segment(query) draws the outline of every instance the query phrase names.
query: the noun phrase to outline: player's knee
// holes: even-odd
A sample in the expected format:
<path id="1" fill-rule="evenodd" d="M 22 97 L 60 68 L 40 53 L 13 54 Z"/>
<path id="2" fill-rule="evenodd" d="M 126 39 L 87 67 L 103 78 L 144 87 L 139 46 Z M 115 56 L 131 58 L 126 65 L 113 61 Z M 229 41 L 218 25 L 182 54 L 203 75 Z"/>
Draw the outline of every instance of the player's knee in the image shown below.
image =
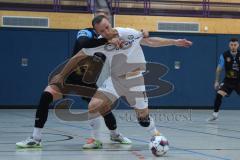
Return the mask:
<path id="1" fill-rule="evenodd" d="M 141 126 L 144 127 L 149 127 L 150 123 L 150 118 L 148 114 L 147 116 L 143 117 L 138 117 L 138 121 Z"/>
<path id="2" fill-rule="evenodd" d="M 62 98 L 62 95 L 60 91 L 57 86 L 51 85 L 52 86 L 47 86 L 44 91 L 47 92 L 51 93 L 53 97 L 53 99 L 54 101 Z"/>
<path id="3" fill-rule="evenodd" d="M 217 93 L 224 97 L 228 94 L 224 91 L 223 90 L 219 90 L 218 92 L 217 90 Z"/>
<path id="4" fill-rule="evenodd" d="M 101 106 L 101 101 L 97 99 L 92 99 L 88 105 L 89 112 L 92 113 L 98 112 L 98 111 Z"/>

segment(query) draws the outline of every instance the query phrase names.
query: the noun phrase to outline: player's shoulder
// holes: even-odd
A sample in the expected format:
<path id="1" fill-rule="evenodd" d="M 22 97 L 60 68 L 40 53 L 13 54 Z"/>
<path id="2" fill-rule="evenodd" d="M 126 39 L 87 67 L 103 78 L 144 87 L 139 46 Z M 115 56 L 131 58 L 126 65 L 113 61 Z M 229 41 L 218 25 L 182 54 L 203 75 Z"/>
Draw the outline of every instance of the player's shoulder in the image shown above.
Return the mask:
<path id="1" fill-rule="evenodd" d="M 142 33 L 139 31 L 135 29 L 131 28 L 116 27 L 115 29 L 117 30 L 120 37 L 129 39 L 133 39 L 139 37 L 141 37 Z"/>
<path id="2" fill-rule="evenodd" d="M 139 31 L 133 28 L 129 28 L 119 27 L 114 28 L 119 32 L 124 33 L 129 33 L 134 32 L 132 33 L 136 32 L 140 32 Z"/>
<path id="3" fill-rule="evenodd" d="M 77 38 L 83 37 L 94 38 L 96 33 L 95 34 L 95 30 L 92 28 L 87 28 L 79 30 L 77 34 Z"/>

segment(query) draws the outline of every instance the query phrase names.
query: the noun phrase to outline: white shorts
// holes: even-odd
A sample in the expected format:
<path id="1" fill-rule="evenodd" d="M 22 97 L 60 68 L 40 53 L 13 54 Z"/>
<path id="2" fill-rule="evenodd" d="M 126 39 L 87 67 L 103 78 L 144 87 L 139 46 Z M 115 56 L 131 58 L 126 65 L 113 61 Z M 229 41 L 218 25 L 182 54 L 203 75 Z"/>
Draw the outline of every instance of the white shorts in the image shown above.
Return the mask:
<path id="1" fill-rule="evenodd" d="M 124 96 L 131 107 L 138 109 L 143 109 L 148 108 L 148 99 L 146 95 L 146 91 L 144 81 L 142 74 L 141 77 L 137 77 L 141 79 L 140 83 L 142 83 L 139 86 L 139 82 L 137 86 L 131 87 L 127 86 L 120 82 L 113 82 L 113 78 L 110 77 L 105 80 L 101 86 L 99 86 L 98 91 L 102 92 L 112 100 L 114 100 L 109 97 L 113 96 L 117 99 L 120 97 Z"/>

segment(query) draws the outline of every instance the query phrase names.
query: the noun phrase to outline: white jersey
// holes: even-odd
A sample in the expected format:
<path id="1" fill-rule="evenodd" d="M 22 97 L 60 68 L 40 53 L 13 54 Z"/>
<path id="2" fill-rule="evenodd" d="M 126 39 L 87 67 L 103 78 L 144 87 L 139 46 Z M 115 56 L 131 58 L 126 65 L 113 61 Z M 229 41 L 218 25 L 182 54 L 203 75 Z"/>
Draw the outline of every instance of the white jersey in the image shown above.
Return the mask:
<path id="1" fill-rule="evenodd" d="M 134 29 L 128 28 L 114 28 L 118 31 L 119 37 L 120 39 L 124 41 L 124 46 L 120 49 L 116 48 L 115 45 L 109 44 L 104 45 L 94 48 L 84 48 L 83 51 L 86 55 L 94 56 L 94 53 L 99 52 L 103 53 L 106 57 L 106 63 L 105 63 L 101 74 L 97 83 L 98 85 L 102 83 L 102 81 L 108 77 L 109 76 L 114 74 L 117 76 L 122 75 L 134 70 L 135 67 L 135 69 L 143 66 L 145 67 L 146 62 L 144 54 L 140 45 L 140 41 L 141 41 L 143 36 L 142 33 Z M 133 66 L 132 65 L 133 63 L 137 65 Z M 124 69 L 122 68 L 125 67 Z"/>

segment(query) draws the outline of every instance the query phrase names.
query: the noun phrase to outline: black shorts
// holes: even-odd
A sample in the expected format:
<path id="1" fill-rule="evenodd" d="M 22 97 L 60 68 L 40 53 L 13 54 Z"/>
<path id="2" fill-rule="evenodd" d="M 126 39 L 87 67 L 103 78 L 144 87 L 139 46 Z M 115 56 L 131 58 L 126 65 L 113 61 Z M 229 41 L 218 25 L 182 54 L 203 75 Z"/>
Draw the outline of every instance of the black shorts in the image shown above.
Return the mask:
<path id="1" fill-rule="evenodd" d="M 96 83 L 91 84 L 85 83 L 84 83 L 82 79 L 83 79 L 83 75 L 78 73 L 75 71 L 74 72 L 70 74 L 67 78 L 65 82 L 67 84 L 76 85 L 85 86 L 93 88 L 97 88 L 97 87 Z"/>
<path id="2" fill-rule="evenodd" d="M 89 87 L 98 89 L 97 88 L 97 85 L 95 84 L 88 84 L 83 82 L 82 80 L 83 76 L 75 71 L 69 75 L 65 81 L 66 84 L 77 85 Z M 89 103 L 91 99 L 92 98 L 85 97 L 83 97 L 81 98 Z"/>
<path id="3" fill-rule="evenodd" d="M 224 80 L 224 81 L 221 85 L 219 90 L 221 90 L 227 93 L 227 96 L 230 96 L 233 90 L 234 91 L 239 95 L 240 95 L 240 80 Z"/>

